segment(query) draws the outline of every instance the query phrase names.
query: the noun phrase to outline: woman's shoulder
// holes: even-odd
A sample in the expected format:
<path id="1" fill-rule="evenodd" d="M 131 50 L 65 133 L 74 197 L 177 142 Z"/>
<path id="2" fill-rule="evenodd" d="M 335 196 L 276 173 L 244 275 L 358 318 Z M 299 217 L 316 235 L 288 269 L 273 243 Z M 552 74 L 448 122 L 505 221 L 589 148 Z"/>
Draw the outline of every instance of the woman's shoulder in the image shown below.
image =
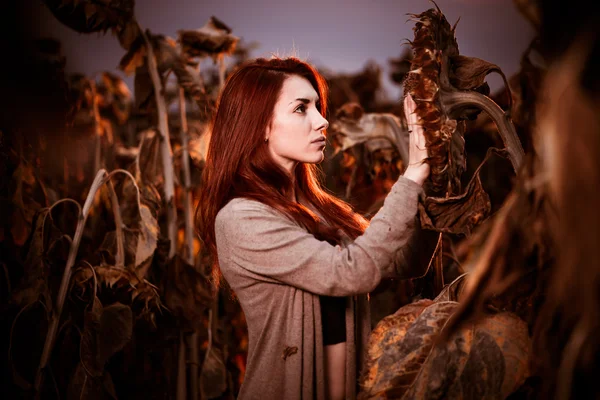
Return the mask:
<path id="1" fill-rule="evenodd" d="M 257 200 L 243 197 L 237 197 L 230 200 L 226 205 L 221 208 L 217 214 L 217 216 L 222 215 L 228 215 L 234 213 L 249 211 L 260 210 L 270 210 L 271 207 Z"/>
<path id="2" fill-rule="evenodd" d="M 262 216 L 269 217 L 276 215 L 281 216 L 277 210 L 268 205 L 256 200 L 248 198 L 239 197 L 231 200 L 217 212 L 215 223 L 217 224 L 238 223 L 244 218 L 249 217 L 255 221 Z"/>

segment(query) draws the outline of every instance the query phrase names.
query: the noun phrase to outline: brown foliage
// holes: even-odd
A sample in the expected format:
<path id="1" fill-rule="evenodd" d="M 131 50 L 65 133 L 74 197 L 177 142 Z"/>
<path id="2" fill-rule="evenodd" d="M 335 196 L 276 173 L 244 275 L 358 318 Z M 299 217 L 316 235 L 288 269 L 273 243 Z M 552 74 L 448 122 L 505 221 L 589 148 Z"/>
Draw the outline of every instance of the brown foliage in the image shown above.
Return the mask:
<path id="1" fill-rule="evenodd" d="M 525 323 L 512 313 L 501 313 L 488 316 L 477 323 L 467 326 L 453 334 L 447 342 L 437 343 L 438 335 L 459 304 L 452 301 L 440 301 L 422 300 L 401 308 L 395 314 L 385 318 L 378 324 L 371 334 L 367 358 L 361 380 L 360 399 L 379 398 L 412 399 L 462 399 L 505 398 L 519 387 L 528 375 L 527 360 L 529 355 L 530 341 Z"/>
<path id="2" fill-rule="evenodd" d="M 123 27 L 133 16 L 134 4 L 134 0 L 108 0 L 104 1 L 82 0 L 44 0 L 47 6 L 57 19 L 64 24 L 74 30 L 81 33 L 102 32 L 117 26 Z"/>
<path id="3" fill-rule="evenodd" d="M 222 57 L 227 54 L 231 54 L 235 51 L 239 38 L 231 34 L 231 30 L 226 24 L 212 15 L 209 20 L 204 26 L 197 30 L 181 30 L 177 32 L 179 36 L 178 40 L 181 44 L 183 53 L 191 58 L 202 57 L 211 57 L 215 60 Z"/>

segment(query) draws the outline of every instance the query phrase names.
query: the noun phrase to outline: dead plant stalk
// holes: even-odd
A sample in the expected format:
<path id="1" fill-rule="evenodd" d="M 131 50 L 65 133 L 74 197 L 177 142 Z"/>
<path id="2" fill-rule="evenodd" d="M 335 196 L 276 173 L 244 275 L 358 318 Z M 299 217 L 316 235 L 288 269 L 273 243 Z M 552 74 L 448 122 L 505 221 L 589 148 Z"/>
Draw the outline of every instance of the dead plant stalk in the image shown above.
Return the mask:
<path id="1" fill-rule="evenodd" d="M 150 73 L 153 84 L 158 116 L 158 131 L 161 137 L 161 153 L 164 175 L 165 206 L 167 211 L 167 225 L 168 235 L 170 242 L 169 259 L 175 255 L 177 242 L 177 213 L 174 195 L 175 194 L 174 179 L 174 174 L 172 158 L 172 154 L 167 116 L 167 109 L 163 95 L 163 91 L 156 60 L 153 51 L 152 44 L 144 31 L 140 29 L 142 35 L 146 44 L 148 69 Z"/>
<path id="2" fill-rule="evenodd" d="M 103 168 L 97 172 L 83 207 L 78 216 L 78 222 L 73 240 L 70 247 L 67 261 L 62 278 L 54 309 L 50 317 L 50 322 L 44 345 L 40 362 L 35 378 L 34 389 L 37 398 L 39 398 L 41 388 L 43 381 L 43 374 L 49 362 L 50 357 L 56 337 L 58 325 L 60 320 L 69 285 L 73 266 L 75 263 L 79 246 L 82 238 L 86 221 L 95 196 L 102 186 L 110 177 Z M 115 212 L 115 219 L 117 221 L 117 230 L 121 224 L 122 226 L 117 197 L 112 189 L 111 194 L 112 207 Z M 123 264 L 122 239 L 122 230 L 121 233 L 121 253 L 117 255 L 117 261 Z"/>

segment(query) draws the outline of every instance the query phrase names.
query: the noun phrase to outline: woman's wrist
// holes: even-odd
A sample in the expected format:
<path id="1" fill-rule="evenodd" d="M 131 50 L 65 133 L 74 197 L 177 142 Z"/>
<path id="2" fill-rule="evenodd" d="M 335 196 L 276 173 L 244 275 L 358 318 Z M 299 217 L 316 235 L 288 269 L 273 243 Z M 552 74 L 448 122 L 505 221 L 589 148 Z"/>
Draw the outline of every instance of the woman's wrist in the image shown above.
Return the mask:
<path id="1" fill-rule="evenodd" d="M 405 171 L 403 175 L 405 178 L 409 179 L 418 184 L 422 186 L 424 182 L 428 177 L 430 172 L 430 166 L 426 163 L 421 163 L 417 165 L 409 165 Z"/>

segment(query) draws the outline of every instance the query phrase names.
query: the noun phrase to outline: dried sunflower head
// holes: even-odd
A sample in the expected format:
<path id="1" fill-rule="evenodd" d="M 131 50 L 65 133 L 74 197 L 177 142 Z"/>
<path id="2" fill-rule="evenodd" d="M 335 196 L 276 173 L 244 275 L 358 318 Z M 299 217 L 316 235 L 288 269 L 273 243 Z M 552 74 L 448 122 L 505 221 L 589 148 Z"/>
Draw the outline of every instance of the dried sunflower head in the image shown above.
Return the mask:
<path id="1" fill-rule="evenodd" d="M 236 47 L 239 38 L 231 34 L 231 29 L 224 23 L 212 15 L 210 19 L 203 27 L 197 30 L 182 30 L 178 31 L 179 39 L 183 53 L 191 57 L 202 57 L 209 56 L 216 60 L 217 58 L 221 57 L 225 54 L 232 54 Z"/>
<path id="2" fill-rule="evenodd" d="M 484 78 L 491 72 L 500 72 L 507 87 L 506 80 L 499 67 L 480 59 L 460 55 L 454 34 L 456 25 L 451 26 L 437 6 L 417 15 L 410 15 L 417 21 L 414 29 L 415 37 L 411 43 L 414 54 L 410 70 L 404 84 L 404 92 L 411 95 L 417 105 L 417 113 L 424 128 L 431 170 L 431 189 L 433 193 L 449 196 L 461 194 L 460 178 L 465 169 L 464 140 L 465 120 L 474 118 L 480 110 L 487 111 L 498 127 L 514 167 L 519 164 L 523 152 L 509 118 L 487 95 L 490 90 Z"/>
<path id="3" fill-rule="evenodd" d="M 44 0 L 45 4 L 58 20 L 70 28 L 81 33 L 104 32 L 112 28 L 125 26 L 133 17 L 134 7 L 134 0 L 105 0 L 101 1 L 83 0 Z"/>
<path id="4" fill-rule="evenodd" d="M 80 298 L 86 298 L 94 292 L 104 305 L 112 304 L 117 302 L 131 307 L 136 318 L 143 318 L 154 324 L 156 312 L 161 312 L 163 306 L 156 286 L 144 279 L 139 279 L 134 271 L 111 266 L 79 267 L 73 273 L 73 294 Z"/>

